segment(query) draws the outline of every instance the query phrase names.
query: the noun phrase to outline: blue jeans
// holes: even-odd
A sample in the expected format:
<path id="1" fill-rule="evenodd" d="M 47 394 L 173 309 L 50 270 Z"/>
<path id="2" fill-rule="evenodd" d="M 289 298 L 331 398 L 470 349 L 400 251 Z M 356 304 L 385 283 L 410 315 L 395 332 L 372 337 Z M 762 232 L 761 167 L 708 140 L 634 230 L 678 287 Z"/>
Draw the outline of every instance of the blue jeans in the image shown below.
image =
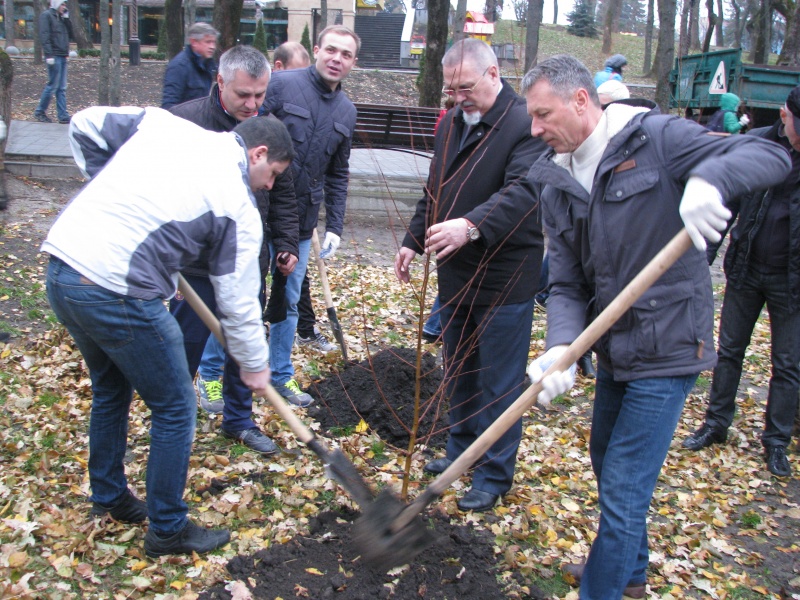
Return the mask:
<path id="1" fill-rule="evenodd" d="M 510 406 L 524 390 L 533 312 L 533 298 L 526 302 L 499 306 L 445 305 L 441 306 L 441 320 L 447 324 L 443 331 L 445 378 L 450 405 L 449 414 L 450 427 L 447 448 L 447 458 L 454 460 Z M 497 495 L 504 495 L 512 486 L 517 450 L 521 439 L 522 423 L 521 418 L 505 432 L 475 464 L 472 480 L 472 488 Z"/>
<path id="2" fill-rule="evenodd" d="M 423 331 L 431 335 L 439 336 L 442 332 L 442 328 L 440 310 L 441 308 L 439 296 L 437 293 L 433 303 L 430 314 L 423 327 Z"/>
<path id="3" fill-rule="evenodd" d="M 590 443 L 590 455 L 599 490 L 600 521 L 597 536 L 592 545 L 581 582 L 580 595 L 581 600 L 620 600 L 626 585 L 644 583 L 649 558 L 647 540 L 646 519 L 653 492 L 687 396 L 699 374 L 673 377 L 648 378 L 627 382 L 615 381 L 608 371 L 598 368 Z"/>
<path id="4" fill-rule="evenodd" d="M 196 417 L 196 398 L 188 371 L 181 330 L 160 299 L 145 301 L 117 294 L 94 284 L 61 260 L 51 256 L 47 277 L 47 295 L 53 310 L 75 341 L 89 367 L 93 395 L 89 431 L 89 474 L 93 501 L 104 506 L 114 506 L 128 489 L 123 462 L 127 444 L 129 410 L 135 388 L 151 412 L 150 447 L 146 477 L 147 503 L 150 526 L 161 535 L 170 535 L 186 525 L 187 506 L 183 500 Z"/>
<path id="5" fill-rule="evenodd" d="M 56 56 L 54 65 L 47 65 L 48 80 L 41 96 L 40 101 L 35 111 L 35 114 L 46 114 L 52 95 L 55 93 L 56 99 L 57 116 L 59 120 L 65 120 L 69 119 L 69 115 L 67 111 L 66 97 L 67 81 L 67 58 L 62 56 Z"/>
<path id="6" fill-rule="evenodd" d="M 202 356 L 198 369 L 198 372 L 203 379 L 209 381 L 217 380 L 222 376 L 226 355 L 225 351 L 223 347 L 214 335 L 209 335 Z"/>
<path id="7" fill-rule="evenodd" d="M 272 381 L 276 384 L 285 384 L 294 377 L 294 368 L 291 361 L 291 356 L 298 320 L 298 304 L 302 283 L 307 270 L 311 244 L 311 239 L 299 241 L 299 255 L 297 264 L 293 272 L 287 277 L 286 290 L 287 316 L 283 321 L 270 324 L 270 364 Z M 276 256 L 274 245 L 270 242 L 270 256 Z"/>
<path id="8" fill-rule="evenodd" d="M 766 447 L 775 445 L 788 446 L 791 441 L 800 385 L 800 311 L 790 309 L 790 289 L 787 272 L 777 273 L 760 268 L 750 268 L 745 275 L 739 289 L 727 284 L 720 320 L 718 363 L 714 371 L 706 422 L 716 429 L 727 430 L 731 425 L 735 412 L 735 401 L 741 376 L 743 360 L 756 322 L 765 303 L 770 317 L 772 375 L 770 379 L 762 444 Z"/>

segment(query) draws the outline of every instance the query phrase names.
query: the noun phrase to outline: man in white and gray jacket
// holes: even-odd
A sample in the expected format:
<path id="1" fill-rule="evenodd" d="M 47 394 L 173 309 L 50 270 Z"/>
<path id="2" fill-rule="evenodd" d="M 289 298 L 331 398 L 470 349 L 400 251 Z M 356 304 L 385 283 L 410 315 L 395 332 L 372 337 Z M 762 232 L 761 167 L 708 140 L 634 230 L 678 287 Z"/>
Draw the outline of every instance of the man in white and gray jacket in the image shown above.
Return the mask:
<path id="1" fill-rule="evenodd" d="M 177 275 L 188 263 L 206 261 L 228 350 L 240 364 L 242 382 L 261 395 L 269 381 L 268 352 L 261 319 L 259 254 L 264 231 L 253 193 L 271 188 L 276 175 L 286 170 L 294 155 L 286 127 L 276 119 L 256 118 L 246 120 L 229 133 L 210 132 L 160 109 L 94 107 L 76 114 L 70 126 L 70 141 L 77 164 L 91 180 L 56 220 L 42 248 L 51 255 L 47 279 L 47 296 L 56 315 L 72 335 L 90 370 L 93 396 L 89 433 L 89 471 L 94 515 L 108 515 L 121 522 L 151 521 L 144 544 L 148 556 L 210 551 L 229 542 L 229 531 L 204 529 L 187 520 L 187 506 L 183 500 L 196 415 L 196 402 L 180 328 L 163 303 L 176 293 Z M 130 493 L 122 464 L 127 444 L 128 414 L 135 389 L 152 412 L 145 504 Z"/>

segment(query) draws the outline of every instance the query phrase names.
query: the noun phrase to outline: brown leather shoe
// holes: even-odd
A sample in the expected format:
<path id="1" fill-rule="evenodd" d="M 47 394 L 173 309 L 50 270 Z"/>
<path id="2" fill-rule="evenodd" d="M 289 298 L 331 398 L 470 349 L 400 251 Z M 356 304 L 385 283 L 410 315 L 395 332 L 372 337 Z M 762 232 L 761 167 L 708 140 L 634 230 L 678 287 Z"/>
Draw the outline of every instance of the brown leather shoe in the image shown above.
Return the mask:
<path id="1" fill-rule="evenodd" d="M 646 583 L 640 584 L 630 584 L 623 590 L 623 600 L 640 600 L 646 598 Z M 585 567 L 585 563 L 567 563 L 561 565 L 562 572 L 567 575 L 571 576 L 574 580 L 575 584 L 579 586 Z"/>

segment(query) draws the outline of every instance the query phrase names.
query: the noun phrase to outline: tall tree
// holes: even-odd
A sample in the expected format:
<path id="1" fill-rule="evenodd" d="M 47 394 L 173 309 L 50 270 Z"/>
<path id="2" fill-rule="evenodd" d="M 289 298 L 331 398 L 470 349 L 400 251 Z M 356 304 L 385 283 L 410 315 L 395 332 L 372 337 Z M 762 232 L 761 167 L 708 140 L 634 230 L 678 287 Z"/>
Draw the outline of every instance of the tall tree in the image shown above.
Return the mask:
<path id="1" fill-rule="evenodd" d="M 690 49 L 694 51 L 700 51 L 701 48 L 699 19 L 700 9 L 700 0 L 692 0 L 691 4 L 690 25 Z"/>
<path id="2" fill-rule="evenodd" d="M 448 20 L 450 5 L 449 0 L 427 0 L 428 18 L 426 34 L 425 67 L 420 94 L 419 106 L 436 107 L 441 106 L 441 92 L 443 84 L 443 74 L 441 61 L 445 53 L 448 33 Z"/>
<path id="3" fill-rule="evenodd" d="M 15 45 L 15 29 L 14 25 L 15 23 L 14 10 L 15 0 L 5 0 L 4 5 L 4 20 L 6 25 L 5 29 L 6 45 L 7 48 Z"/>
<path id="4" fill-rule="evenodd" d="M 526 33 L 525 54 L 524 71 L 526 72 L 538 63 L 538 57 L 539 31 L 543 18 L 543 10 L 544 0 L 528 0 L 528 13 L 526 19 Z"/>
<path id="5" fill-rule="evenodd" d="M 33 24 L 34 34 L 34 64 L 42 64 L 42 50 L 40 38 L 39 26 L 40 16 L 42 12 L 42 3 L 38 0 L 33 0 L 34 16 L 34 20 Z"/>
<path id="6" fill-rule="evenodd" d="M 503 9 L 503 0 L 485 0 L 484 13 L 488 21 L 492 22 L 496 22 L 502 13 Z"/>
<path id="7" fill-rule="evenodd" d="M 789 13 L 786 18 L 786 31 L 785 40 L 777 63 L 796 67 L 800 66 L 800 1 L 794 1 L 794 11 Z"/>
<path id="8" fill-rule="evenodd" d="M 755 64 L 767 64 L 769 56 L 771 40 L 772 8 L 770 0 L 765 0 L 753 15 L 752 21 L 754 33 L 753 51 L 751 55 L 752 59 Z"/>
<path id="9" fill-rule="evenodd" d="M 717 17 L 714 11 L 714 0 L 706 0 L 706 4 L 708 16 L 708 25 L 702 47 L 702 52 L 709 52 L 711 38 L 714 33 L 717 22 Z"/>
<path id="10" fill-rule="evenodd" d="M 9 126 L 11 122 L 10 116 L 12 113 L 12 98 L 11 87 L 13 79 L 13 64 L 11 59 L 5 51 L 0 48 L 0 119 L 8 122 Z M 0 210 L 6 209 L 8 201 L 5 176 L 4 156 L 5 150 L 6 139 L 0 141 Z"/>
<path id="11" fill-rule="evenodd" d="M 677 8 L 676 0 L 658 0 L 659 28 L 658 42 L 655 59 L 656 85 L 655 101 L 663 113 L 667 114 L 669 109 L 669 100 L 670 94 L 669 77 L 673 64 L 675 48 L 675 21 Z"/>
<path id="12" fill-rule="evenodd" d="M 84 19 L 81 14 L 79 0 L 67 0 L 68 8 L 70 15 L 70 21 L 73 33 L 73 38 L 78 49 L 85 49 L 94 48 L 90 38 L 88 37 Z"/>
<path id="13" fill-rule="evenodd" d="M 603 31 L 603 43 L 601 52 L 606 55 L 611 53 L 613 46 L 613 33 L 618 33 L 618 25 L 622 7 L 622 0 L 606 0 L 605 4 L 605 11 Z"/>
<path id="14" fill-rule="evenodd" d="M 558 0 L 553 0 L 553 24 L 555 25 L 557 24 L 558 10 Z"/>
<path id="15" fill-rule="evenodd" d="M 184 46 L 185 38 L 182 20 L 182 5 L 181 0 L 165 0 L 164 10 L 167 41 L 167 53 L 168 59 L 173 58 L 183 50 Z"/>
<path id="16" fill-rule="evenodd" d="M 654 27 L 655 0 L 648 0 L 646 23 L 645 30 L 643 72 L 645 76 L 652 77 L 652 50 Z"/>
<path id="17" fill-rule="evenodd" d="M 109 23 L 109 7 L 108 2 L 99 2 L 99 22 L 101 37 L 101 52 L 99 70 L 98 95 L 98 105 L 109 105 L 110 58 L 111 52 L 111 33 Z"/>
<path id="18" fill-rule="evenodd" d="M 689 54 L 690 42 L 690 14 L 692 2 L 697 0 L 683 0 L 681 15 L 681 20 L 678 44 L 678 55 L 683 56 Z M 659 44 L 661 39 L 659 35 Z"/>
<path id="19" fill-rule="evenodd" d="M 567 15 L 567 19 L 570 23 L 567 29 L 568 33 L 580 37 L 596 38 L 598 34 L 596 27 L 594 15 L 594 7 L 589 0 L 576 0 L 572 11 Z"/>
<path id="20" fill-rule="evenodd" d="M 216 30 L 220 32 L 218 51 L 223 52 L 237 44 L 239 33 L 239 28 L 243 7 L 244 0 L 215 0 L 214 4 L 213 19 L 213 25 Z"/>
<path id="21" fill-rule="evenodd" d="M 467 0 L 458 0 L 455 15 L 453 37 L 453 41 L 456 42 L 466 37 L 466 33 L 464 32 L 464 28 L 466 20 L 467 6 Z"/>
<path id="22" fill-rule="evenodd" d="M 120 106 L 121 102 L 121 44 L 122 40 L 123 4 L 122 0 L 112 0 L 112 34 L 111 39 L 109 97 L 109 104 L 112 106 Z"/>
<path id="23" fill-rule="evenodd" d="M 720 47 L 724 46 L 724 14 L 723 0 L 717 0 L 717 13 L 719 17 L 716 23 L 716 46 Z"/>

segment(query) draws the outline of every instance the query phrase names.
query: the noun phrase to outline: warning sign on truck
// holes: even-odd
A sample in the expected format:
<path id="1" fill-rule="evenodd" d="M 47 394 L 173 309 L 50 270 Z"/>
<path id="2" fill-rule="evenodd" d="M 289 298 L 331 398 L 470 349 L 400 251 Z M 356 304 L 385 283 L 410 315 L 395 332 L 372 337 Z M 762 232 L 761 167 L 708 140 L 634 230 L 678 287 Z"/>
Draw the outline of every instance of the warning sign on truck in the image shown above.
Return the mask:
<path id="1" fill-rule="evenodd" d="M 709 88 L 709 94 L 722 94 L 727 93 L 727 77 L 725 63 L 724 61 L 720 61 L 715 73 L 711 80 Z"/>

